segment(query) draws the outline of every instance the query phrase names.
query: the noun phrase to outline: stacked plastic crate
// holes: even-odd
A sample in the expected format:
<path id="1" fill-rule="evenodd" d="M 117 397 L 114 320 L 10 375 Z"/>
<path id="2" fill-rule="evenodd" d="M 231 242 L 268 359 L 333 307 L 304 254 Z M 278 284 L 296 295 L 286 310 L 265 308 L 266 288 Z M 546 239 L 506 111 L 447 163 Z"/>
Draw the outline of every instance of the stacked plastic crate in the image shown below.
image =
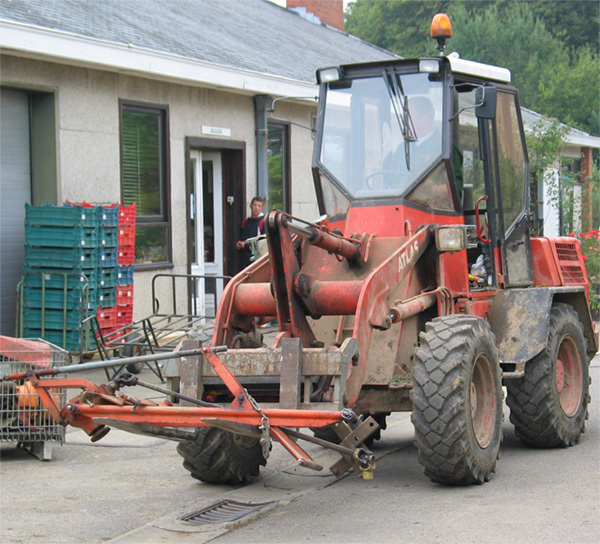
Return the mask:
<path id="1" fill-rule="evenodd" d="M 104 335 L 114 331 L 117 327 L 116 293 L 117 283 L 118 227 L 118 205 L 106 206 L 96 206 L 98 221 L 99 245 L 98 252 L 98 266 L 97 271 L 98 277 L 96 298 L 97 302 L 97 308 L 96 315 L 99 327 Z"/>
<path id="2" fill-rule="evenodd" d="M 96 206 L 84 202 L 80 204 L 67 203 L 63 207 L 47 205 L 37 207 L 26 205 L 25 275 L 20 288 L 20 307 L 19 336 L 45 339 L 69 351 L 87 351 L 95 347 L 86 325 L 82 326 L 82 320 L 95 315 L 102 334 L 106 336 L 131 322 L 133 315 L 133 267 L 135 247 L 135 205 L 126 207 L 115 204 L 108 206 Z"/>
<path id="3" fill-rule="evenodd" d="M 118 263 L 116 301 L 117 307 L 117 327 L 121 328 L 132 323 L 133 319 L 133 268 L 135 256 L 135 230 L 136 204 L 128 206 L 119 206 L 118 231 Z"/>
<path id="4" fill-rule="evenodd" d="M 20 286 L 19 335 L 30 338 L 42 338 L 69 351 L 87 350 L 89 339 L 80 322 L 96 309 L 95 289 L 97 280 L 98 250 L 98 226 L 96 210 L 82 206 L 66 206 L 60 207 L 49 205 L 36 207 L 26 204 L 24 277 Z"/>

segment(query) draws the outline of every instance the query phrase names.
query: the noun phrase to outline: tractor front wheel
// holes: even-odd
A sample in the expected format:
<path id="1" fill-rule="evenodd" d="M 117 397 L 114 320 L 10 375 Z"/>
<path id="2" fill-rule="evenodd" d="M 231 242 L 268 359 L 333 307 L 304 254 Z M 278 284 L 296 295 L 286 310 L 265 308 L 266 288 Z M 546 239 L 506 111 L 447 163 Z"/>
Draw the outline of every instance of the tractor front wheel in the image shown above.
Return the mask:
<path id="1" fill-rule="evenodd" d="M 502 437 L 502 397 L 501 376 L 495 339 L 487 322 L 480 318 L 471 316 L 444 316 L 427 323 L 425 331 L 420 334 L 420 344 L 415 353 L 415 365 L 412 370 L 413 388 L 411 395 L 413 410 L 411 418 L 415 428 L 415 441 L 419 454 L 419 461 L 424 467 L 424 472 L 432 481 L 447 485 L 461 485 L 480 484 L 489 480 L 495 468 Z"/>
<path id="2" fill-rule="evenodd" d="M 550 310 L 548 338 L 546 348 L 541 353 L 526 364 L 524 378 L 507 380 L 507 403 L 510 409 L 510 420 L 514 425 L 516 435 L 527 445 L 545 448 L 570 446 L 578 443 L 581 434 L 585 429 L 585 421 L 588 415 L 587 407 L 589 402 L 589 361 L 586 351 L 586 343 L 582 327 L 577 314 L 571 306 L 558 302 Z"/>
<path id="3" fill-rule="evenodd" d="M 177 451 L 184 458 L 183 467 L 191 473 L 192 477 L 207 483 L 236 485 L 251 482 L 258 476 L 260 466 L 266 465 L 258 439 L 245 437 L 212 427 L 201 427 L 196 430 L 195 440 L 178 444 Z"/>

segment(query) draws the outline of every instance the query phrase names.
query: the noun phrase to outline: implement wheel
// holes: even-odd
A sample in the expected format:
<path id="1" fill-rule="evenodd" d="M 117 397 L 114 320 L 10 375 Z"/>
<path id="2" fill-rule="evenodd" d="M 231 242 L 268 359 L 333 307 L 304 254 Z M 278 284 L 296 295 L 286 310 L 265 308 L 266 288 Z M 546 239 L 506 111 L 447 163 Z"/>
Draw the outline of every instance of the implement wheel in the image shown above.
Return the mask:
<path id="1" fill-rule="evenodd" d="M 411 394 L 413 409 L 411 419 L 415 428 L 415 441 L 419 454 L 419 461 L 424 467 L 425 474 L 434 482 L 449 485 L 481 484 L 489 480 L 495 468 L 502 437 L 502 399 L 501 376 L 494 336 L 487 322 L 480 318 L 469 316 L 444 316 L 433 320 L 426 325 L 426 330 L 420 334 L 420 344 L 415 353 L 415 365 L 412 370 L 414 384 Z"/>
<path id="2" fill-rule="evenodd" d="M 567 447 L 578 443 L 581 435 L 585 429 L 585 421 L 588 417 L 589 389 L 589 362 L 583 328 L 575 311 L 567 304 L 557 303 L 551 308 L 547 344 L 545 350 L 526 364 L 524 378 L 507 381 L 507 403 L 510 409 L 510 420 L 515 427 L 515 432 L 522 442 L 530 446 L 546 448 L 555 447 Z"/>
<path id="3" fill-rule="evenodd" d="M 177 451 L 184 458 L 183 467 L 191 473 L 192 477 L 207 483 L 220 484 L 241 484 L 253 481 L 259 474 L 259 467 L 266 465 L 258 439 L 245 437 L 212 427 L 201 427 L 197 429 L 194 441 L 183 442 L 177 445 Z"/>

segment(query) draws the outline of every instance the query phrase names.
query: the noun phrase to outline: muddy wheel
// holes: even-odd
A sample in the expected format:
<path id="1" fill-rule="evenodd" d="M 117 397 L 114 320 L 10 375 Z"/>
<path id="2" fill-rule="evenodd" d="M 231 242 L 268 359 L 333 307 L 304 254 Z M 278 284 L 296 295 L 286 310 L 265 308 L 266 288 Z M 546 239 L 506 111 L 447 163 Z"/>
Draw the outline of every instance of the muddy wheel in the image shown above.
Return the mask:
<path id="1" fill-rule="evenodd" d="M 424 467 L 424 472 L 432 481 L 448 485 L 460 485 L 479 484 L 489 480 L 495 468 L 502 436 L 502 399 L 501 376 L 494 336 L 487 322 L 480 318 L 469 316 L 444 316 L 433 320 L 426 325 L 426 330 L 420 334 L 420 344 L 415 353 L 415 365 L 412 370 L 413 388 L 411 395 L 413 410 L 411 418 L 415 428 L 415 441 L 419 454 L 419 461 Z"/>
<path id="2" fill-rule="evenodd" d="M 245 437 L 237 435 L 212 427 L 202 427 L 197 430 L 194 441 L 178 443 L 177 451 L 184 458 L 183 467 L 191 473 L 193 478 L 209 483 L 220 484 L 241 484 L 253 481 L 259 474 L 259 467 L 266 465 L 258 439 Z"/>
<path id="3" fill-rule="evenodd" d="M 578 443 L 581 434 L 585 429 L 585 421 L 588 415 L 587 407 L 589 402 L 589 361 L 586 351 L 586 342 L 583 332 L 583 328 L 576 313 L 571 306 L 557 302 L 552 308 L 550 314 L 547 346 L 540 354 L 526 364 L 524 377 L 516 380 L 507 380 L 507 403 L 510 409 L 510 420 L 514 425 L 516 435 L 527 445 L 545 448 L 570 446 Z"/>

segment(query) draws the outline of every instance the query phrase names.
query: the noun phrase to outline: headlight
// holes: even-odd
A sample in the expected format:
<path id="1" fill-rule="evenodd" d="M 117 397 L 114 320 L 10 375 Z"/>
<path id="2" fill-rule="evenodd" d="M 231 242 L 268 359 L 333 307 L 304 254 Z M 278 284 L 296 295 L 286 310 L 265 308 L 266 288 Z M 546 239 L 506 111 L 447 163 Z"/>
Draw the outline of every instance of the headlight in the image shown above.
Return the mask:
<path id="1" fill-rule="evenodd" d="M 466 230 L 461 226 L 442 226 L 437 229 L 435 235 L 437 249 L 442 252 L 452 252 L 461 250 L 466 248 L 467 246 Z"/>
<path id="2" fill-rule="evenodd" d="M 419 71 L 426 73 L 438 73 L 440 69 L 439 65 L 439 61 L 435 59 L 423 59 L 419 61 Z"/>
<path id="3" fill-rule="evenodd" d="M 317 70 L 317 79 L 318 83 L 326 83 L 340 80 L 342 77 L 342 71 L 340 67 L 331 67 L 327 68 L 324 68 Z"/>

